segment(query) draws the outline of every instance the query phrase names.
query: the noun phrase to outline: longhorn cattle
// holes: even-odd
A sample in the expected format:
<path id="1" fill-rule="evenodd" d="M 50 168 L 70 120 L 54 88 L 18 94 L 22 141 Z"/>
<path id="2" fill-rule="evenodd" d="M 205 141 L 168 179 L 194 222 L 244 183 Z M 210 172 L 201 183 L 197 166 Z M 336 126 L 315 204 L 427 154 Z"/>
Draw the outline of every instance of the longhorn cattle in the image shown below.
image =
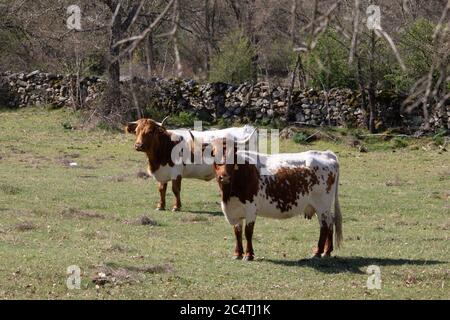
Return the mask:
<path id="1" fill-rule="evenodd" d="M 342 218 L 339 203 L 338 191 L 339 177 L 339 164 L 336 155 L 330 151 L 309 151 L 300 153 L 280 154 L 267 155 L 243 150 L 236 151 L 236 143 L 231 151 L 226 149 L 226 143 L 224 139 L 214 140 L 211 150 L 215 158 L 213 166 L 216 177 L 221 193 L 221 204 L 222 210 L 227 220 L 233 227 L 236 240 L 234 257 L 238 259 L 253 260 L 254 254 L 252 239 L 255 221 L 257 216 L 279 219 L 284 219 L 303 214 L 310 220 L 315 213 L 318 217 L 320 228 L 320 234 L 317 247 L 314 251 L 314 257 L 330 256 L 333 249 L 333 225 L 335 233 L 335 240 L 338 248 L 342 240 Z M 247 241 L 245 253 L 243 249 L 242 238 L 243 232 Z M 330 212 L 334 200 L 334 213 Z M 245 229 L 242 227 L 245 218 Z M 233 161 L 229 161 L 230 157 L 234 157 Z M 203 144 L 204 149 L 208 146 Z"/>
<path id="2" fill-rule="evenodd" d="M 171 211 L 178 211 L 181 207 L 181 182 L 182 178 L 195 178 L 207 181 L 213 179 L 215 175 L 211 164 L 179 163 L 172 156 L 174 149 L 178 144 L 183 143 L 190 146 L 193 142 L 188 130 L 181 129 L 173 130 L 167 130 L 164 126 L 164 121 L 167 117 L 160 123 L 148 118 L 139 119 L 138 121 L 128 123 L 125 127 L 125 131 L 136 135 L 135 145 L 134 143 L 135 150 L 146 153 L 148 160 L 148 171 L 159 183 L 158 189 L 160 194 L 160 200 L 157 206 L 157 210 L 164 210 L 166 205 L 166 191 L 168 182 L 172 181 L 172 190 L 175 196 L 175 202 Z M 228 136 L 238 139 L 245 139 L 252 130 L 252 126 L 246 126 L 241 128 L 234 127 L 221 130 L 199 131 L 193 131 L 196 137 L 206 141 L 216 138 Z"/>

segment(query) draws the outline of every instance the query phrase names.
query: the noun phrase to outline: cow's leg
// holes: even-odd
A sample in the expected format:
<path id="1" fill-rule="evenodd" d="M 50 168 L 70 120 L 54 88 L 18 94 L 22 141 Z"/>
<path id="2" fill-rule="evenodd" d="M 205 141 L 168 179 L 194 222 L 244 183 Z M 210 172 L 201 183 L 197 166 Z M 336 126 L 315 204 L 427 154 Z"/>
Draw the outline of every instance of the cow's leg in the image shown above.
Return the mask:
<path id="1" fill-rule="evenodd" d="M 324 252 L 325 250 L 325 244 L 329 236 L 330 231 L 329 230 L 331 225 L 325 220 L 327 219 L 321 219 L 324 217 L 321 215 L 319 216 L 320 226 L 320 234 L 317 247 L 314 251 L 314 256 L 312 257 L 320 258 Z"/>
<path id="2" fill-rule="evenodd" d="M 181 180 L 182 180 L 181 176 L 176 177 L 178 178 L 172 180 L 172 190 L 175 196 L 175 201 L 172 211 L 179 211 L 181 207 L 181 200 L 180 196 L 181 190 Z"/>
<path id="3" fill-rule="evenodd" d="M 235 248 L 233 258 L 236 259 L 242 259 L 243 254 L 242 233 L 242 221 L 239 221 L 237 224 L 233 225 L 234 232 L 236 240 Z"/>
<path id="4" fill-rule="evenodd" d="M 158 204 L 156 209 L 159 210 L 165 210 L 166 201 L 166 195 L 167 183 L 165 183 L 159 182 L 158 189 L 158 190 L 160 194 L 160 201 Z"/>
<path id="5" fill-rule="evenodd" d="M 252 239 L 254 227 L 255 222 L 253 221 L 254 222 L 246 223 L 245 229 L 246 245 L 246 250 L 244 260 L 250 261 L 254 259 L 254 252 L 252 243 Z"/>
<path id="6" fill-rule="evenodd" d="M 333 250 L 333 228 L 332 224 L 329 228 L 327 238 L 325 244 L 324 252 L 322 256 L 325 257 L 330 257 Z"/>

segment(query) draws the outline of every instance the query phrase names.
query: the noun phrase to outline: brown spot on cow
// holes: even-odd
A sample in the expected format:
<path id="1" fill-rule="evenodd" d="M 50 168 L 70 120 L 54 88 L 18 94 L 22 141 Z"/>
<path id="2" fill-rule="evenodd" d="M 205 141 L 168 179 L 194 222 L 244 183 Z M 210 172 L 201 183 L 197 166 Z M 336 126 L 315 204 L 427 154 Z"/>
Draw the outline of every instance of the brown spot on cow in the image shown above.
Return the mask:
<path id="1" fill-rule="evenodd" d="M 211 155 L 215 158 L 218 153 L 218 148 L 222 148 L 222 159 L 213 163 L 214 172 L 222 194 L 222 201 L 226 203 L 232 197 L 237 197 L 243 204 L 247 201 L 252 202 L 255 195 L 256 196 L 260 187 L 260 175 L 258 170 L 254 164 L 250 164 L 247 160 L 242 164 L 238 164 L 236 150 L 237 152 L 237 144 L 234 142 L 233 148 L 229 150 L 227 148 L 226 139 L 217 139 L 212 145 Z M 227 157 L 233 157 L 234 159 L 233 164 L 227 164 Z"/>
<path id="2" fill-rule="evenodd" d="M 246 244 L 246 250 L 244 259 L 248 261 L 252 261 L 254 258 L 254 252 L 253 248 L 252 241 L 254 226 L 255 222 L 251 222 L 245 225 L 245 235 L 247 243 Z"/>
<path id="3" fill-rule="evenodd" d="M 330 192 L 332 187 L 335 182 L 336 175 L 332 172 L 329 172 L 328 177 L 326 182 L 327 186 L 326 190 L 328 194 Z"/>
<path id="4" fill-rule="evenodd" d="M 229 201 L 230 197 L 238 197 L 243 204 L 247 201 L 252 202 L 255 195 L 257 195 L 259 187 L 259 173 L 255 165 L 249 164 L 241 164 L 237 165 L 231 164 L 214 164 L 214 168 L 216 176 L 222 195 L 222 201 L 227 202 Z"/>
<path id="5" fill-rule="evenodd" d="M 233 226 L 236 241 L 235 245 L 234 258 L 237 259 L 242 259 L 243 253 L 244 253 L 242 241 L 242 227 L 241 223 L 240 223 Z"/>
<path id="6" fill-rule="evenodd" d="M 272 177 L 267 177 L 267 181 L 266 194 L 276 202 L 276 207 L 282 211 L 280 212 L 286 212 L 292 209 L 292 207 L 297 205 L 297 201 L 301 195 L 303 196 L 311 192 L 314 186 L 319 184 L 318 178 L 315 172 L 307 167 L 297 167 L 295 168 L 282 168 Z"/>

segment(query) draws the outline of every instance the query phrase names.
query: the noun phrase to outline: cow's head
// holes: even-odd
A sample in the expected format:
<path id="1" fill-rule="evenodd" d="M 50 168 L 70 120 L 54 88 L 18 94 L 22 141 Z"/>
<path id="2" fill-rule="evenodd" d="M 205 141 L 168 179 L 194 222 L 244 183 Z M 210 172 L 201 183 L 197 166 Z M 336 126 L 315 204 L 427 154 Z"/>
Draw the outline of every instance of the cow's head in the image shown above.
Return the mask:
<path id="1" fill-rule="evenodd" d="M 136 135 L 136 139 L 134 147 L 137 151 L 148 152 L 152 150 L 156 150 L 158 146 L 160 140 L 160 136 L 166 134 L 166 130 L 163 125 L 167 117 L 160 123 L 150 119 L 143 118 L 133 122 L 128 123 L 125 127 L 125 131 Z"/>
<path id="2" fill-rule="evenodd" d="M 235 176 L 238 172 L 239 169 L 237 153 L 237 145 L 245 145 L 249 141 L 256 129 L 245 140 L 241 141 L 236 141 L 230 138 L 222 138 L 213 140 L 210 144 L 203 144 L 203 150 L 211 150 L 211 155 L 214 159 L 213 166 L 216 178 L 220 186 L 223 187 L 232 184 Z"/>
<path id="3" fill-rule="evenodd" d="M 227 142 L 226 138 L 216 140 L 211 143 L 211 155 L 214 159 L 213 166 L 216 178 L 220 186 L 227 185 L 232 183 L 234 175 L 234 170 L 237 169 L 236 159 L 236 143 L 234 143 L 234 148 L 227 149 Z M 230 140 L 228 144 L 230 145 Z"/>

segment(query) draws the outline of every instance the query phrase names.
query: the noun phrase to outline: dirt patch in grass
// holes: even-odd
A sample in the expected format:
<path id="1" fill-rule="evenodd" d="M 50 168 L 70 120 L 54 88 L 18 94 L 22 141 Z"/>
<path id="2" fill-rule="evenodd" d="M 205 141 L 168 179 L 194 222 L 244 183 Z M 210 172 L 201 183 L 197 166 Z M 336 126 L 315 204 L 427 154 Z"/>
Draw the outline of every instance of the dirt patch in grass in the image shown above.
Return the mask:
<path id="1" fill-rule="evenodd" d="M 14 229 L 21 232 L 30 231 L 36 229 L 37 227 L 34 223 L 25 221 L 26 222 L 21 222 L 14 225 Z"/>
<path id="2" fill-rule="evenodd" d="M 162 225 L 149 216 L 144 214 L 135 220 L 124 220 L 123 223 L 129 225 L 136 225 L 141 226 L 139 225 L 156 226 L 160 226 Z"/>
<path id="3" fill-rule="evenodd" d="M 136 177 L 142 179 L 146 179 L 150 178 L 150 176 L 147 172 L 143 171 L 139 171 L 136 173 Z"/>
<path id="4" fill-rule="evenodd" d="M 446 231 L 450 230 L 450 221 L 445 223 L 444 223 L 438 226 L 438 229 Z"/>
<path id="5" fill-rule="evenodd" d="M 136 250 L 131 248 L 130 248 L 126 246 L 119 244 L 113 244 L 107 248 L 106 247 L 106 251 L 111 252 L 131 252 Z"/>
<path id="6" fill-rule="evenodd" d="M 98 178 L 98 176 L 94 175 L 81 175 L 77 177 L 84 179 Z"/>
<path id="7" fill-rule="evenodd" d="M 125 181 L 128 177 L 128 175 L 124 174 L 125 175 L 111 176 L 106 177 L 106 180 L 114 182 L 121 182 Z"/>
<path id="8" fill-rule="evenodd" d="M 104 219 L 105 217 L 104 215 L 96 212 L 79 210 L 80 209 L 68 208 L 67 208 L 62 210 L 61 214 L 63 217 L 74 218 L 83 218 L 87 219 L 92 218 L 97 218 Z"/>
<path id="9" fill-rule="evenodd" d="M 182 222 L 187 223 L 193 223 L 204 222 L 208 221 L 208 218 L 202 215 L 197 215 L 193 216 L 183 216 L 181 219 Z"/>
<path id="10" fill-rule="evenodd" d="M 449 201 L 450 199 L 450 190 L 446 190 L 448 191 L 444 191 L 443 198 L 445 201 Z"/>
<path id="11" fill-rule="evenodd" d="M 72 159 L 79 158 L 80 156 L 80 154 L 78 153 L 72 153 L 70 154 L 64 154 L 64 158 L 68 158 Z"/>
<path id="12" fill-rule="evenodd" d="M 118 286 L 123 284 L 127 284 L 138 283 L 142 279 L 142 275 L 147 274 L 158 274 L 169 273 L 173 271 L 172 267 L 168 264 L 158 265 L 131 266 L 125 265 L 121 266 L 113 263 L 106 264 L 101 266 L 96 269 L 91 279 L 93 283 L 99 286 L 103 286 L 107 285 Z"/>
<path id="13" fill-rule="evenodd" d="M 385 185 L 389 187 L 399 187 L 405 185 L 405 181 L 404 181 L 397 176 L 392 179 L 385 182 Z"/>
<path id="14" fill-rule="evenodd" d="M 9 145 L 5 147 L 7 148 L 14 154 L 24 154 L 27 152 L 13 145 Z"/>
<path id="15" fill-rule="evenodd" d="M 76 162 L 73 161 L 65 158 L 59 158 L 55 161 L 60 165 L 61 165 L 65 167 L 75 167 L 75 164 Z M 78 165 L 78 164 L 76 165 L 77 167 Z"/>
<path id="16" fill-rule="evenodd" d="M 141 225 L 147 225 L 156 226 L 158 225 L 157 221 L 154 220 L 148 216 L 144 215 L 138 219 L 137 223 Z"/>
<path id="17" fill-rule="evenodd" d="M 22 191 L 22 189 L 18 187 L 8 184 L 0 184 L 0 191 L 5 194 L 8 195 L 17 195 L 21 193 Z"/>

